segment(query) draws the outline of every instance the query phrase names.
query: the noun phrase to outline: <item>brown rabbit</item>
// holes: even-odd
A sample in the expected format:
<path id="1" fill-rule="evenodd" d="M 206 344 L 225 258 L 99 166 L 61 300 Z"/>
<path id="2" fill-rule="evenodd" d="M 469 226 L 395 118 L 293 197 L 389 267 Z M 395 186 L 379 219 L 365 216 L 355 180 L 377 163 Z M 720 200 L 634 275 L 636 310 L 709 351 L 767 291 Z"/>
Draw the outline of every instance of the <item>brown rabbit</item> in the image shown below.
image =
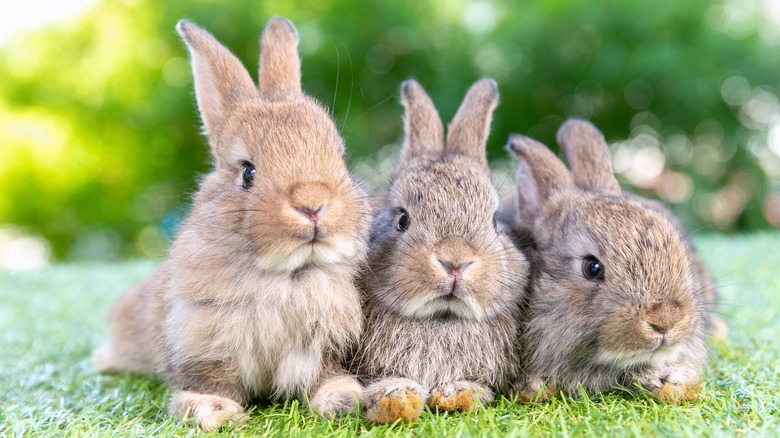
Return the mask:
<path id="1" fill-rule="evenodd" d="M 521 399 L 549 398 L 558 390 L 577 397 L 580 384 L 588 394 L 605 391 L 617 386 L 633 389 L 637 381 L 661 400 L 672 403 L 695 398 L 700 386 L 700 372 L 707 357 L 707 337 L 724 326 L 712 314 L 716 299 L 712 278 L 694 253 L 679 222 L 659 203 L 622 192 L 612 172 L 607 145 L 601 133 L 586 121 L 570 120 L 559 129 L 558 141 L 572 168 L 572 174 L 546 146 L 526 137 L 513 135 L 507 148 L 520 159 L 515 200 L 502 206 L 500 221 L 508 223 L 513 231 L 517 245 L 527 249 L 533 268 L 533 287 L 522 332 L 523 374 L 518 387 Z"/>
<path id="2" fill-rule="evenodd" d="M 529 266 L 525 258 L 497 228 L 493 217 L 499 204 L 497 194 L 491 182 L 485 147 L 492 115 L 498 96 L 495 82 L 485 78 L 472 86 L 449 127 L 445 143 L 442 123 L 430 99 L 417 82 L 410 80 L 401 86 L 402 101 L 406 109 L 405 124 L 406 136 L 400 159 L 388 188 L 382 209 L 374 220 L 371 236 L 368 268 L 362 276 L 366 327 L 353 363 L 354 368 L 367 385 L 362 400 L 367 418 L 380 423 L 416 420 L 425 404 L 447 411 L 467 411 L 493 400 L 494 392 L 508 389 L 519 371 L 519 353 L 517 346 L 520 305 L 525 296 Z"/>
<path id="3" fill-rule="evenodd" d="M 370 216 L 368 202 L 349 174 L 343 158 L 345 146 L 326 110 L 302 92 L 296 30 L 287 19 L 271 18 L 261 38 L 259 90 L 237 58 L 207 32 L 186 20 L 179 21 L 177 30 L 190 49 L 197 101 L 216 166 L 202 181 L 190 212 L 160 269 L 148 279 L 127 291 L 113 309 L 110 340 L 92 356 L 97 369 L 108 372 L 160 373 L 174 387 L 168 410 L 177 418 L 193 417 L 204 430 L 214 430 L 226 421 L 244 420 L 243 404 L 256 397 L 308 399 L 311 409 L 327 416 L 351 409 L 363 387 L 341 367 L 343 355 L 358 338 L 363 328 L 359 294 L 353 280 L 366 255 Z"/>

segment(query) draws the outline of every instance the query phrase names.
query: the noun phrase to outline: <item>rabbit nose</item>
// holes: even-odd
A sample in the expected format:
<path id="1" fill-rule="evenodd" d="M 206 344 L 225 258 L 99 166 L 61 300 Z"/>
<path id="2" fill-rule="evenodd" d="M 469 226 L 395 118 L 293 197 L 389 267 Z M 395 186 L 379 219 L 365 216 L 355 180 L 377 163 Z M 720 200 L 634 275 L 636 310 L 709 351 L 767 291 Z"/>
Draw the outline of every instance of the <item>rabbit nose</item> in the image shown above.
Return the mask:
<path id="1" fill-rule="evenodd" d="M 652 323 L 648 323 L 651 328 L 656 332 L 663 335 L 667 333 L 673 326 L 669 327 Z"/>
<path id="2" fill-rule="evenodd" d="M 296 207 L 296 210 L 300 212 L 303 216 L 307 218 L 314 223 L 318 222 L 320 218 L 320 214 L 324 211 L 325 207 L 324 205 L 320 205 L 316 207 L 301 206 Z"/>
<path id="3" fill-rule="evenodd" d="M 646 315 L 645 321 L 652 330 L 659 334 L 664 335 L 678 325 L 684 315 L 684 310 L 681 304 L 676 301 L 670 301 L 666 302 L 661 302 L 651 305 L 649 310 Z"/>
<path id="4" fill-rule="evenodd" d="M 305 182 L 295 185 L 290 189 L 289 202 L 290 207 L 294 208 L 299 214 L 307 219 L 312 223 L 317 224 L 325 216 L 327 207 L 332 199 L 333 193 L 325 184 L 318 182 Z"/>
<path id="5" fill-rule="evenodd" d="M 445 261 L 438 258 L 438 261 L 450 277 L 451 276 L 457 278 L 461 277 L 462 273 L 474 262 L 457 262 Z"/>

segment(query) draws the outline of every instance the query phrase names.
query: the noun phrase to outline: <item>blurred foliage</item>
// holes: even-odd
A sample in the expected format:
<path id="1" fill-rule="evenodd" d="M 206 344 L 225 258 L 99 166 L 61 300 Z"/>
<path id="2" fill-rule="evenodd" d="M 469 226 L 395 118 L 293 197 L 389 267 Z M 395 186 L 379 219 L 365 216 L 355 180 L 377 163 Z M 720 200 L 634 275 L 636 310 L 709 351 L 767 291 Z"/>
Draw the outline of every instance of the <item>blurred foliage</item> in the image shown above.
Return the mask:
<path id="1" fill-rule="evenodd" d="M 499 82 L 502 102 L 495 114 L 488 154 L 498 167 L 509 165 L 502 148 L 510 131 L 524 133 L 555 147 L 554 132 L 567 116 L 588 118 L 601 128 L 610 142 L 616 171 L 626 186 L 669 202 L 693 230 L 705 225 L 732 232 L 780 225 L 780 121 L 777 18 L 760 0 L 606 1 L 545 0 L 536 2 L 439 0 L 430 2 L 381 0 L 303 1 L 198 1 L 106 0 L 95 4 L 78 19 L 13 37 L 0 48 L 0 223 L 45 240 L 56 258 L 103 258 L 160 255 L 185 211 L 189 197 L 210 161 L 195 109 L 187 54 L 173 27 L 184 16 L 202 25 L 238 55 L 256 78 L 259 32 L 273 14 L 288 17 L 299 27 L 304 89 L 332 109 L 353 160 L 375 156 L 381 147 L 400 140 L 402 111 L 397 98 L 399 83 L 415 76 L 431 95 L 445 121 L 450 120 L 470 83 L 485 75 Z"/>

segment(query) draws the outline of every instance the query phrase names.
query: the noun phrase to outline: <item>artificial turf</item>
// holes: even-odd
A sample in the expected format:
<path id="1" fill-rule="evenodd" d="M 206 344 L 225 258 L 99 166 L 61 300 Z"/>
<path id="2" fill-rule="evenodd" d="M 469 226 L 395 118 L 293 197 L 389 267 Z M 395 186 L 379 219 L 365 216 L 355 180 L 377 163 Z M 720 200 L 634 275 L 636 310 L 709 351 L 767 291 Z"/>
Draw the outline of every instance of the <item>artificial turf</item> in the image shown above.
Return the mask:
<path id="1" fill-rule="evenodd" d="M 586 436 L 591 435 L 684 436 L 780 435 L 780 232 L 739 236 L 706 235 L 695 239 L 703 259 L 718 279 L 722 300 L 719 310 L 729 327 L 727 339 L 713 344 L 700 399 L 681 406 L 667 406 L 647 397 L 617 393 L 574 399 L 560 398 L 538 405 L 519 405 L 502 398 L 482 410 L 468 414 L 442 414 L 426 411 L 415 424 L 374 425 L 353 415 L 326 421 L 307 412 L 298 402 L 265 403 L 251 407 L 251 420 L 243 426 L 222 428 L 217 434 L 237 436 L 271 435 L 278 436 L 348 436 L 359 434 L 370 436 L 514 436 L 537 435 Z M 153 271 L 155 263 L 147 261 L 110 264 L 61 264 L 30 272 L 0 273 L 0 436 L 188 436 L 202 433 L 195 427 L 175 422 L 166 415 L 168 388 L 157 379 L 127 375 L 108 376 L 95 373 L 89 361 L 90 352 L 106 338 L 108 310 L 122 290 Z"/>

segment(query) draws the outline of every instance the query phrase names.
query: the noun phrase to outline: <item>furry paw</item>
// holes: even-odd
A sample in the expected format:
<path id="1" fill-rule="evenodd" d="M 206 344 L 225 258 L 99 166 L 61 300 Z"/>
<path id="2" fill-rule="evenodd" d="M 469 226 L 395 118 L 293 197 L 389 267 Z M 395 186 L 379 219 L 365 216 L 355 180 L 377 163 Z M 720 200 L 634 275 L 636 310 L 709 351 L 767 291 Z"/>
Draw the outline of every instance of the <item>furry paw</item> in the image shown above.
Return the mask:
<path id="1" fill-rule="evenodd" d="M 670 404 L 679 404 L 685 401 L 692 401 L 697 398 L 702 386 L 700 382 L 696 382 L 691 384 L 679 384 L 665 383 L 658 389 L 651 393 L 660 401 Z"/>
<path id="2" fill-rule="evenodd" d="M 519 385 L 519 390 L 514 394 L 521 403 L 536 403 L 550 400 L 558 392 L 558 388 L 554 383 L 548 382 L 542 379 L 529 379 Z"/>
<path id="3" fill-rule="evenodd" d="M 109 340 L 93 352 L 91 359 L 93 366 L 97 371 L 105 373 L 114 373 L 123 371 L 123 367 L 118 362 L 115 356 L 112 343 Z"/>
<path id="4" fill-rule="evenodd" d="M 458 411 L 465 412 L 472 411 L 481 405 L 489 403 L 494 400 L 494 395 L 493 391 L 486 387 L 474 382 L 464 381 L 459 381 L 438 387 L 433 389 L 428 404 L 432 408 L 437 408 L 444 411 L 451 412 Z"/>
<path id="5" fill-rule="evenodd" d="M 241 405 L 230 399 L 215 395 L 203 394 L 187 391 L 176 391 L 169 401 L 169 414 L 180 420 L 193 420 L 206 432 L 214 431 L 227 422 L 242 424 L 248 419 Z"/>
<path id="6" fill-rule="evenodd" d="M 651 393 L 654 397 L 660 401 L 671 404 L 677 404 L 687 401 L 692 401 L 696 399 L 701 389 L 701 384 L 697 374 L 689 369 L 682 368 L 652 376 L 648 376 L 640 380 L 640 384 Z"/>
<path id="7" fill-rule="evenodd" d="M 365 415 L 369 420 L 379 423 L 391 423 L 399 419 L 408 422 L 416 421 L 423 409 L 427 395 L 426 391 L 418 384 L 411 379 L 386 379 L 375 383 L 367 387 L 364 393 L 363 402 L 366 411 Z"/>
<path id="8" fill-rule="evenodd" d="M 313 395 L 310 401 L 310 410 L 321 415 L 326 418 L 332 418 L 339 414 L 350 412 L 359 400 L 363 390 L 362 386 L 354 377 L 348 376 L 339 376 L 324 382 Z"/>

